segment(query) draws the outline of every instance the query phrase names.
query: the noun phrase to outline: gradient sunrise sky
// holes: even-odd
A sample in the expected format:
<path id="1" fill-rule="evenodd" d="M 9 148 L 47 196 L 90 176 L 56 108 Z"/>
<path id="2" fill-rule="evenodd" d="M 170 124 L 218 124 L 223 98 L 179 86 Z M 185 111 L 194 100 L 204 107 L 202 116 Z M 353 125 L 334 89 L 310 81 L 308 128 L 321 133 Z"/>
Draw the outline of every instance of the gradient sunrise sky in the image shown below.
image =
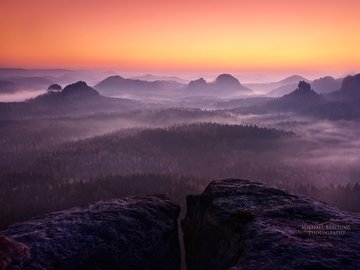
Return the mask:
<path id="1" fill-rule="evenodd" d="M 300 1 L 278 0 L 197 0 L 168 1 L 160 0 L 145 1 L 141 0 L 34 0 L 30 1 L 10 0 L 1 0 L 0 13 L 0 65 L 16 67 L 111 67 L 150 70 L 254 70 L 329 70 L 343 72 L 360 69 L 360 0 L 304 0 Z"/>

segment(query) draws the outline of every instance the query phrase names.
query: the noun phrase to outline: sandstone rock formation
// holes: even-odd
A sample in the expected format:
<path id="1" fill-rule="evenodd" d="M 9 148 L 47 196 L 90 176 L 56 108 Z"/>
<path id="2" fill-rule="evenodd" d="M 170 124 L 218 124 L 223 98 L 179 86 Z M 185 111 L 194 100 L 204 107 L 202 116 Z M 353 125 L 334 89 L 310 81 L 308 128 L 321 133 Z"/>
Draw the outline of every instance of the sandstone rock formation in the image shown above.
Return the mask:
<path id="1" fill-rule="evenodd" d="M 48 87 L 47 91 L 61 91 L 62 89 L 62 87 L 58 84 L 52 84 Z"/>
<path id="2" fill-rule="evenodd" d="M 186 216 L 182 223 L 184 234 L 187 270 L 196 270 L 209 269 L 213 270 L 236 269 L 256 270 L 277 269 L 360 269 L 360 219 L 358 215 L 347 213 L 319 202 L 278 189 L 272 188 L 259 183 L 254 183 L 244 180 L 226 180 L 212 182 L 201 195 L 188 196 Z"/>
<path id="3" fill-rule="evenodd" d="M 30 248 L 25 245 L 17 242 L 4 236 L 0 236 L 0 270 L 13 270 L 17 268 L 15 267 L 19 267 L 23 266 L 23 263 L 28 261 L 30 257 L 29 249 Z"/>
<path id="4" fill-rule="evenodd" d="M 201 95 L 205 94 L 206 95 L 220 95 L 223 97 L 229 95 L 245 94 L 247 95 L 252 93 L 252 91 L 246 87 L 242 85 L 238 79 L 233 76 L 229 74 L 221 74 L 212 82 L 206 82 L 204 78 L 197 79 L 192 81 L 187 85 L 187 89 L 190 90 L 192 94 Z"/>
<path id="5" fill-rule="evenodd" d="M 9 238 L 0 237 L 0 252 L 5 256 L 0 258 L 0 262 L 6 265 L 2 269 L 38 269 L 77 270 L 84 269 L 88 270 L 95 269 L 132 269 L 162 269 L 166 270 L 179 269 L 180 265 L 180 257 L 178 237 L 177 219 L 179 212 L 179 207 L 170 202 L 165 196 L 148 196 L 130 197 L 108 201 L 99 202 L 86 207 L 72 209 L 54 213 L 22 223 L 13 225 L 1 233 Z M 2 244 L 3 239 L 8 242 L 8 249 L 4 251 Z M 19 268 L 12 268 L 12 264 Z"/>
<path id="6" fill-rule="evenodd" d="M 328 269 L 360 269 L 360 215 L 344 212 L 322 203 L 278 189 L 244 180 L 231 179 L 212 182 L 201 195 L 188 196 L 186 216 L 182 223 L 187 266 L 188 270 L 227 270 Z M 180 257 L 177 222 L 179 208 L 162 195 L 155 196 L 139 196 L 100 202 L 84 207 L 75 208 L 54 213 L 25 222 L 13 225 L 3 232 L 0 238 L 0 270 L 73 270 L 110 270 L 115 269 L 180 270 Z"/>
<path id="7" fill-rule="evenodd" d="M 314 107 L 318 106 L 324 102 L 323 97 L 311 89 L 311 85 L 305 81 L 300 81 L 298 84 L 298 88 L 290 93 L 281 97 L 274 101 L 270 101 L 268 105 L 273 109 L 283 111 L 302 111 Z"/>

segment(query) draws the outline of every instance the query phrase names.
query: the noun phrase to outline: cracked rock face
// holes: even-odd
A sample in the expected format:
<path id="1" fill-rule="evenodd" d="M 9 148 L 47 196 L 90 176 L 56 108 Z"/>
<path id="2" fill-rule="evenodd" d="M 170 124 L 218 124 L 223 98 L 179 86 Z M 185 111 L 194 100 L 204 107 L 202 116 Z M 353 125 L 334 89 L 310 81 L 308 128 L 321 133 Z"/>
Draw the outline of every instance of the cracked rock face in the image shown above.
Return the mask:
<path id="1" fill-rule="evenodd" d="M 254 183 L 244 180 L 225 180 L 212 182 L 201 195 L 187 197 L 187 214 L 182 223 L 185 245 L 187 269 L 192 270 L 212 269 L 217 270 L 232 269 L 230 270 L 245 269 L 249 270 L 281 269 L 360 269 L 360 219 L 358 215 L 345 212 L 302 196 L 295 195 L 282 190 L 269 187 L 259 183 Z"/>
<path id="2" fill-rule="evenodd" d="M 99 202 L 86 207 L 76 208 L 54 213 L 25 222 L 13 225 L 1 233 L 21 249 L 22 262 L 17 264 L 17 268 L 0 268 L 3 269 L 62 269 L 66 270 L 77 269 L 130 269 L 165 269 L 179 269 L 180 263 L 180 257 L 178 237 L 177 219 L 179 212 L 179 207 L 170 202 L 165 196 L 148 196 L 128 197 L 121 199 Z"/>

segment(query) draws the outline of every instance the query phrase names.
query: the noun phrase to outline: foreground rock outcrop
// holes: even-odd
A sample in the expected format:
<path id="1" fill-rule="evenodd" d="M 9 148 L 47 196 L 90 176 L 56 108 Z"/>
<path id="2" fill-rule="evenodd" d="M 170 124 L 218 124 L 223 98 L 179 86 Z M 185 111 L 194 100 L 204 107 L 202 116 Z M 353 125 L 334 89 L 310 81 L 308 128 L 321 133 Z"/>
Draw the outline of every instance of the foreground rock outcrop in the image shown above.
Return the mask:
<path id="1" fill-rule="evenodd" d="M 78 270 L 83 269 L 89 270 L 94 269 L 121 269 L 125 270 L 144 269 L 162 269 L 166 270 L 179 269 L 180 265 L 180 255 L 178 237 L 177 219 L 179 212 L 179 207 L 170 202 L 165 196 L 148 196 L 130 197 L 108 201 L 99 202 L 83 208 L 76 208 L 51 214 L 22 223 L 10 226 L 6 231 L 0 232 L 7 237 L 0 237 L 0 269 L 63 269 L 69 270 L 74 269 Z"/>
<path id="2" fill-rule="evenodd" d="M 15 266 L 20 266 L 27 262 L 30 258 L 30 254 L 29 247 L 25 245 L 8 238 L 4 236 L 0 236 L 0 270 L 11 270 L 16 269 Z"/>
<path id="3" fill-rule="evenodd" d="M 295 195 L 279 189 L 271 188 L 259 183 L 254 183 L 244 180 L 225 180 L 212 182 L 201 195 L 188 196 L 186 216 L 182 223 L 184 234 L 187 270 L 206 270 L 243 269 L 249 270 L 282 269 L 360 269 L 360 217 L 337 209 L 301 196 Z"/>

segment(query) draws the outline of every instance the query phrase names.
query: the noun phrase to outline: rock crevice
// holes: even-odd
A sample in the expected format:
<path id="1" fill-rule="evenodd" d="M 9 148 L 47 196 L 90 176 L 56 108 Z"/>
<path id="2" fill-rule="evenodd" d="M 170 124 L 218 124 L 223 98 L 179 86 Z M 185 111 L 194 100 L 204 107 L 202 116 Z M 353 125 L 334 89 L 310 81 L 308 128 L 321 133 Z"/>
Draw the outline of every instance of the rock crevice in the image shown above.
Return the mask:
<path id="1" fill-rule="evenodd" d="M 259 183 L 235 179 L 211 182 L 202 194 L 187 196 L 187 212 L 182 224 L 187 270 L 228 270 L 325 269 L 360 269 L 360 219 L 358 215 L 345 212 L 316 201 Z M 180 208 L 163 195 L 130 197 L 95 203 L 91 205 L 58 212 L 10 226 L 0 237 L 0 270 L 53 270 L 83 270 L 141 269 L 146 270 L 180 270 L 180 250 L 177 220 Z"/>
<path id="2" fill-rule="evenodd" d="M 343 212 L 337 209 L 301 196 L 295 195 L 283 190 L 272 188 L 259 183 L 255 183 L 244 180 L 232 179 L 212 182 L 201 195 L 187 197 L 187 212 L 182 224 L 184 235 L 187 269 L 192 270 L 212 269 L 217 270 L 232 269 L 331 269 L 359 269 L 360 264 L 359 243 L 360 220 L 358 215 Z"/>

